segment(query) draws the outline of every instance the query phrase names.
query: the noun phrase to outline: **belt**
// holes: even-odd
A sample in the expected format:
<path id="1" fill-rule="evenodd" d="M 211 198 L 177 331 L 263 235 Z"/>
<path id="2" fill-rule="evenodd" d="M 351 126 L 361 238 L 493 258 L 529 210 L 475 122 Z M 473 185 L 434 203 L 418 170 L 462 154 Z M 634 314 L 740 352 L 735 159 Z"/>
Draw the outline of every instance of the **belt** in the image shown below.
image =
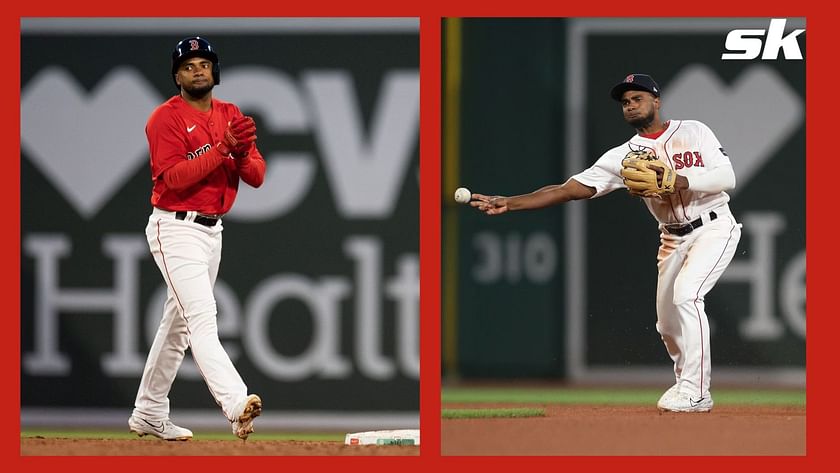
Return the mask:
<path id="1" fill-rule="evenodd" d="M 684 236 L 703 225 L 702 217 L 700 217 L 691 222 L 683 224 L 676 224 L 664 225 L 664 229 L 670 234 L 678 236 Z M 717 219 L 717 214 L 713 211 L 709 213 L 709 220 L 711 221 Z"/>
<path id="2" fill-rule="evenodd" d="M 215 226 L 219 219 L 219 218 L 206 217 L 204 216 L 198 215 L 192 220 L 196 223 L 209 227 Z M 176 211 L 175 214 L 175 218 L 179 220 L 185 220 L 187 213 L 186 211 Z"/>

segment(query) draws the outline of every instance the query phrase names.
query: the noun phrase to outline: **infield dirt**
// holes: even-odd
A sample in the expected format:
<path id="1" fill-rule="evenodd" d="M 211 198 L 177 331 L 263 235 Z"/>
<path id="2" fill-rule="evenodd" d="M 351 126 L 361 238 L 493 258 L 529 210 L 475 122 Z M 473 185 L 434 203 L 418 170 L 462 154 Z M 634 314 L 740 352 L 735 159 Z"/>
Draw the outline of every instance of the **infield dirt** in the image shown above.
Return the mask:
<path id="1" fill-rule="evenodd" d="M 443 408 L 540 407 L 545 409 L 545 417 L 466 419 L 443 419 L 441 423 L 441 455 L 575 455 L 620 456 L 691 455 L 806 455 L 806 419 L 804 407 L 767 407 L 727 406 L 715 407 L 711 413 L 659 413 L 655 406 L 617 406 L 505 404 L 489 405 L 445 404 Z"/>
<path id="2" fill-rule="evenodd" d="M 153 439 L 97 439 L 21 438 L 21 456 L 28 456 L 265 456 L 419 456 L 419 446 L 347 446 L 340 442 L 271 440 L 251 441 L 195 440 L 170 442 Z"/>

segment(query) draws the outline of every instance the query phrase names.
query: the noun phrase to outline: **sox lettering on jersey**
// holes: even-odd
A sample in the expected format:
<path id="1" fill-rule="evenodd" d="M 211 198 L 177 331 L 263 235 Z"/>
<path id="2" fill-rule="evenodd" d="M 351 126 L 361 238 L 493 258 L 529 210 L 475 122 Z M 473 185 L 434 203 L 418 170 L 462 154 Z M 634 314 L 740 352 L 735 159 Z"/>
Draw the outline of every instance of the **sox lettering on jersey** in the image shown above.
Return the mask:
<path id="1" fill-rule="evenodd" d="M 186 159 L 191 160 L 208 152 L 213 148 L 209 143 L 193 151 L 186 154 Z"/>
<path id="2" fill-rule="evenodd" d="M 700 151 L 686 151 L 672 155 L 672 159 L 674 163 L 674 169 L 677 170 L 689 167 L 705 167 Z"/>

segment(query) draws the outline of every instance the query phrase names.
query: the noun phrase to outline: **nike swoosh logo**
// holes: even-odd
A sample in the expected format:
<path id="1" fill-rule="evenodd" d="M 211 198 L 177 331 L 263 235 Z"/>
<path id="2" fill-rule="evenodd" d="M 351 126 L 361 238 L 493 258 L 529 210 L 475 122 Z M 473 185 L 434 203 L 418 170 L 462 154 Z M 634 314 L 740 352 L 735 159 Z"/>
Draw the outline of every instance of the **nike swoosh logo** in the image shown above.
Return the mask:
<path id="1" fill-rule="evenodd" d="M 691 407 L 695 407 L 699 405 L 704 399 L 705 398 L 701 398 L 696 401 L 693 398 L 689 397 L 689 402 L 690 400 Z"/>
<path id="2" fill-rule="evenodd" d="M 195 129 L 197 125 L 194 125 L 190 127 L 187 127 L 187 132 L 190 133 Z"/>
<path id="3" fill-rule="evenodd" d="M 144 419 L 140 419 L 142 420 L 150 426 L 152 427 L 152 429 L 162 434 L 164 430 L 164 425 L 162 421 L 159 425 L 156 425 Z"/>

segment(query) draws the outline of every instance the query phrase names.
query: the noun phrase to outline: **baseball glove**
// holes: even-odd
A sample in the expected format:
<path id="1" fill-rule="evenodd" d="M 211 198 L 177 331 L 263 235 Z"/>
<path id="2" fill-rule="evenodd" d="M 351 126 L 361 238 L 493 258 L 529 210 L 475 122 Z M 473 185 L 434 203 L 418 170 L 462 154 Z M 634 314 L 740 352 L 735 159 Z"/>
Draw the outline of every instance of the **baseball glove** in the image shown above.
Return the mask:
<path id="1" fill-rule="evenodd" d="M 630 151 L 622 161 L 621 175 L 624 179 L 624 183 L 632 195 L 644 197 L 657 197 L 674 192 L 676 177 L 674 170 L 648 150 Z"/>

